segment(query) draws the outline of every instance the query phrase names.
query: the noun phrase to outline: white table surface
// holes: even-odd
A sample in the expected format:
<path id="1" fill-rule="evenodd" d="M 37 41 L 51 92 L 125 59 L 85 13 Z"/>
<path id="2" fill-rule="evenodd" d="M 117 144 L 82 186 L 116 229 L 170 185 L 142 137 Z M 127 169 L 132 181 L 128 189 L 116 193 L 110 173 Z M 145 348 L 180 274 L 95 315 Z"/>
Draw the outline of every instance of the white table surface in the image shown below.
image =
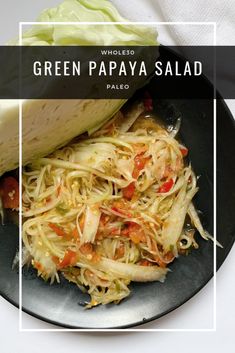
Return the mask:
<path id="1" fill-rule="evenodd" d="M 234 345 L 235 311 L 235 302 L 234 298 L 235 288 L 235 278 L 234 274 L 235 262 L 235 248 L 233 248 L 217 275 L 217 332 L 138 332 L 104 333 L 56 332 L 18 332 L 18 310 L 0 296 L 0 353 L 12 353 L 16 352 L 35 353 L 43 351 L 53 353 L 75 352 L 107 352 L 112 351 L 112 353 L 129 351 L 137 353 L 149 350 L 169 353 L 174 350 L 179 350 L 183 353 L 188 352 L 195 353 L 209 351 L 219 352 L 227 350 L 231 352 Z M 198 294 L 182 306 L 159 320 L 141 326 L 141 328 L 154 329 L 211 328 L 213 323 L 213 281 L 210 281 Z M 58 4 L 58 0 L 43 0 L 33 2 L 29 0 L 9 0 L 0 4 L 0 44 L 4 43 L 9 39 L 17 35 L 18 21 L 30 21 L 34 20 L 40 9 Z M 27 328 L 48 329 L 56 327 L 23 314 L 23 326 Z M 234 102 L 229 102 L 230 108 L 235 114 Z"/>

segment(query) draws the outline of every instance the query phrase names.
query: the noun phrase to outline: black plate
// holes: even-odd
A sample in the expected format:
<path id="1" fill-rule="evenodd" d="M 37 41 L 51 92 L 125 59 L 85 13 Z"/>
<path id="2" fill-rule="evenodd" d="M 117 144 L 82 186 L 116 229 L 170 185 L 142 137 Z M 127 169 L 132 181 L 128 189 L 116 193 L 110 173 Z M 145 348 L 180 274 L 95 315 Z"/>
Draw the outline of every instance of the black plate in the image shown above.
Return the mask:
<path id="1" fill-rule="evenodd" d="M 160 317 L 183 304 L 202 288 L 213 275 L 213 245 L 211 241 L 206 242 L 198 237 L 200 248 L 194 251 L 188 256 L 182 256 L 175 260 L 164 284 L 156 282 L 143 284 L 135 283 L 131 285 L 131 295 L 118 305 L 97 306 L 91 310 L 87 310 L 81 305 L 87 298 L 76 286 L 64 280 L 59 284 L 50 285 L 37 277 L 35 271 L 31 269 L 23 271 L 23 310 L 28 313 L 38 318 L 64 327 L 77 328 L 122 328 L 134 326 Z M 199 184 L 200 189 L 195 201 L 197 208 L 202 211 L 202 220 L 207 230 L 213 235 L 213 102 L 208 100 L 177 100 L 165 101 L 155 100 L 154 109 L 162 119 L 168 122 L 181 114 L 182 118 L 181 136 L 190 151 L 189 157 L 197 175 L 200 175 Z M 218 171 L 217 175 L 218 191 L 218 205 L 217 238 L 224 245 L 224 249 L 217 249 L 217 269 L 222 264 L 233 244 L 235 237 L 235 220 L 234 215 L 235 193 L 235 168 L 232 163 L 235 153 L 235 146 L 234 142 L 235 130 L 234 120 L 223 101 L 219 99 L 217 106 L 218 153 L 217 158 Z M 0 294 L 18 307 L 18 274 L 10 268 L 12 263 L 18 243 L 18 228 L 11 223 L 0 227 Z M 148 88 L 150 92 L 156 87 L 157 83 L 154 78 L 150 83 Z"/>

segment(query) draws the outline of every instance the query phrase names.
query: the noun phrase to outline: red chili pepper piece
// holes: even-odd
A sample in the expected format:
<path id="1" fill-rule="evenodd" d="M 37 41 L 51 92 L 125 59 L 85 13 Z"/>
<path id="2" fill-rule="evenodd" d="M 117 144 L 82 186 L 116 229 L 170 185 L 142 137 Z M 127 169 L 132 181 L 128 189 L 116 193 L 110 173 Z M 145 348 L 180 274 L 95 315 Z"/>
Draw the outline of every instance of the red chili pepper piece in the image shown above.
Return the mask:
<path id="1" fill-rule="evenodd" d="M 135 183 L 133 182 L 131 183 L 126 187 L 122 189 L 123 197 L 128 200 L 131 200 L 134 194 L 135 190 Z"/>
<path id="2" fill-rule="evenodd" d="M 134 169 L 132 175 L 134 179 L 138 178 L 139 174 L 142 169 L 144 169 L 146 163 L 149 159 L 149 156 L 148 158 L 144 157 L 143 158 L 143 153 L 136 155 L 134 159 L 134 163 L 135 163 Z"/>
<path id="3" fill-rule="evenodd" d="M 188 154 L 188 149 L 185 147 L 181 147 L 183 148 L 180 148 L 181 153 L 183 157 L 186 157 Z"/>
<path id="4" fill-rule="evenodd" d="M 76 252 L 73 251 L 69 249 L 70 250 L 67 250 L 65 254 L 63 259 L 58 264 L 58 268 L 61 269 L 66 267 L 75 265 L 77 261 L 77 256 Z"/>
<path id="5" fill-rule="evenodd" d="M 63 230 L 64 229 L 60 227 L 53 223 L 49 223 L 48 226 L 59 236 L 66 236 L 66 232 Z"/>
<path id="6" fill-rule="evenodd" d="M 0 196 L 2 196 L 2 199 L 4 208 L 11 209 L 17 209 L 19 206 L 19 184 L 17 180 L 13 177 L 10 176 L 3 179 L 0 186 Z"/>
<path id="7" fill-rule="evenodd" d="M 165 193 L 170 191 L 174 183 L 173 179 L 172 178 L 170 179 L 160 186 L 158 190 L 159 193 Z"/>
<path id="8" fill-rule="evenodd" d="M 149 92 L 146 91 L 144 95 L 144 101 L 143 99 L 144 106 L 146 111 L 152 111 L 153 109 L 153 101 L 149 93 Z"/>

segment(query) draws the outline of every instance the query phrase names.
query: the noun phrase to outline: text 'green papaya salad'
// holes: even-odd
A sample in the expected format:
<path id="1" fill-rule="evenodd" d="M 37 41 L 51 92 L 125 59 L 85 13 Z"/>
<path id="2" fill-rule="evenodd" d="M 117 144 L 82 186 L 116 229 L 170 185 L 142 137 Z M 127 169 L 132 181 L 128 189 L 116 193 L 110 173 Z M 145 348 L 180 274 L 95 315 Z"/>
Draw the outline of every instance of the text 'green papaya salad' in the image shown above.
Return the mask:
<path id="1" fill-rule="evenodd" d="M 203 228 L 192 202 L 194 196 L 198 190 L 196 177 L 190 165 L 185 165 L 184 158 L 188 152 L 187 148 L 175 139 L 175 130 L 170 132 L 145 115 L 146 109 L 142 103 L 137 103 L 124 112 L 119 111 L 111 120 L 89 137 L 85 135 L 79 137 L 66 146 L 44 158 L 37 159 L 25 168 L 23 174 L 23 240 L 26 248 L 25 257 L 38 270 L 38 275 L 51 282 L 60 281 L 59 273 L 72 282 L 76 283 L 81 290 L 89 293 L 91 300 L 86 304 L 88 308 L 98 305 L 113 302 L 117 303 L 130 294 L 129 285 L 131 281 L 145 282 L 150 281 L 164 281 L 170 263 L 180 254 L 185 254 L 190 249 L 199 247 L 194 236 L 196 228 L 204 239 L 208 239 L 209 235 Z M 146 104 L 149 111 L 149 98 Z"/>

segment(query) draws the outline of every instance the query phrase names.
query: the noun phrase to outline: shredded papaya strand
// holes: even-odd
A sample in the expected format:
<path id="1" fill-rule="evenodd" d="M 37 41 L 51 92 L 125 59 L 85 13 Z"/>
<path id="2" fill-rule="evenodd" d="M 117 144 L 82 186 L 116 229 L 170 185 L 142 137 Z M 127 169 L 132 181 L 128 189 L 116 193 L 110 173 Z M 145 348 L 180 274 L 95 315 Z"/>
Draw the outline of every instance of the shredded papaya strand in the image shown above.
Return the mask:
<path id="1" fill-rule="evenodd" d="M 35 170 L 36 175 L 40 175 L 40 171 L 44 164 L 53 174 L 53 180 L 50 173 L 44 179 L 45 187 L 50 187 L 50 194 L 45 192 L 45 198 L 40 200 L 49 202 L 59 196 L 61 202 L 72 206 L 75 211 L 74 216 L 70 211 L 64 214 L 54 213 L 54 208 L 45 210 L 39 214 L 40 222 L 45 239 L 43 245 L 49 249 L 52 262 L 60 269 L 69 267 L 80 270 L 76 273 L 78 286 L 87 286 L 91 297 L 91 306 L 120 299 L 118 296 L 124 291 L 123 297 L 128 295 L 128 283 L 115 277 L 120 269 L 124 278 L 129 278 L 124 272 L 127 268 L 119 265 L 119 261 L 124 264 L 142 264 L 142 266 L 152 266 L 154 271 L 166 268 L 167 264 L 174 260 L 174 255 L 165 249 L 161 237 L 163 227 L 167 224 L 170 209 L 175 198 L 182 188 L 183 183 L 178 182 L 188 173 L 186 178 L 188 182 L 187 191 L 195 184 L 194 178 L 183 166 L 183 155 L 186 151 L 181 151 L 182 146 L 162 129 L 154 128 L 153 123 L 148 129 L 140 126 L 133 132 L 124 132 L 119 136 L 118 127 L 112 128 L 112 139 L 98 134 L 96 139 L 84 140 L 54 152 L 51 159 L 41 159 L 39 165 L 35 164 L 39 171 Z M 80 247 L 84 224 L 84 215 L 87 205 L 91 208 L 93 204 L 97 204 L 101 213 L 94 244 L 84 243 Z M 92 163 L 87 165 L 83 160 L 88 159 L 90 151 L 94 150 L 93 143 L 99 148 L 100 144 L 105 144 L 105 150 L 115 145 L 115 156 L 104 159 L 100 153 L 91 157 Z M 25 209 L 34 210 L 38 207 L 32 198 L 34 187 L 34 179 L 25 184 L 26 191 L 24 195 L 26 202 Z M 123 163 L 128 170 L 124 173 L 114 165 L 121 158 L 134 162 L 134 167 Z M 32 252 L 32 242 L 35 232 L 33 224 L 27 228 L 28 249 Z M 104 276 L 109 287 L 106 294 L 97 288 L 99 281 Z M 158 178 L 154 163 L 160 158 L 165 167 Z M 107 256 L 116 261 L 112 275 L 108 270 L 109 261 L 102 262 Z M 85 146 L 81 160 L 76 161 L 80 146 Z M 147 181 L 149 185 L 143 192 L 140 186 Z M 57 238 L 50 232 L 51 228 L 58 236 Z M 135 278 L 145 279 L 138 274 Z M 121 199 L 115 202 L 111 197 Z M 159 154 L 153 159 L 154 153 Z M 86 172 L 80 172 L 81 167 Z M 54 224 L 53 229 L 48 224 Z M 162 186 L 163 192 L 158 191 Z M 160 145 L 154 146 L 158 141 Z M 155 276 L 148 278 L 161 278 Z M 46 268 L 40 259 L 41 264 Z"/>

